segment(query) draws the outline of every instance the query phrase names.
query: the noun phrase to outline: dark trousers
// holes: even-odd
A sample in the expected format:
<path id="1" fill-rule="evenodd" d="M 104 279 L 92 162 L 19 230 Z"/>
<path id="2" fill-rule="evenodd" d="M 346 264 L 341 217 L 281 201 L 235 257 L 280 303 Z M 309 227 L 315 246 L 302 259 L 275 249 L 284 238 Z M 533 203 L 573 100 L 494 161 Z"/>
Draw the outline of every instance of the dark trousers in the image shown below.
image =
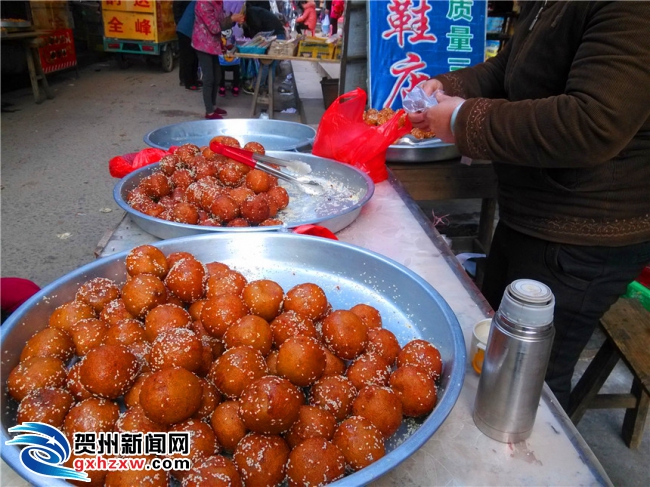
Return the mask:
<path id="1" fill-rule="evenodd" d="M 567 409 L 573 372 L 580 355 L 598 324 L 600 318 L 619 297 L 626 292 L 627 285 L 637 277 L 650 260 L 650 242 L 622 247 L 581 246 L 554 243 L 528 236 L 514 230 L 499 221 L 487 260 L 482 292 L 494 310 L 498 308 L 505 289 L 513 280 L 525 278 L 537 280 L 549 286 L 555 297 L 554 324 L 556 332 L 545 380 L 563 408 Z"/>
<path id="2" fill-rule="evenodd" d="M 202 91 L 203 99 L 206 111 L 206 114 L 211 114 L 215 110 L 218 89 L 221 77 L 221 67 L 218 55 L 214 55 L 199 51 L 197 51 L 198 60 L 202 71 L 203 79 L 203 87 Z"/>
<path id="3" fill-rule="evenodd" d="M 225 88 L 225 73 L 229 71 L 233 73 L 232 88 L 240 86 L 240 65 L 221 65 L 221 74 L 220 87 Z"/>
<path id="4" fill-rule="evenodd" d="M 187 88 L 191 86 L 196 86 L 198 81 L 197 77 L 198 69 L 198 60 L 196 52 L 191 43 L 191 38 L 177 31 L 179 50 L 179 78 L 181 83 Z"/>

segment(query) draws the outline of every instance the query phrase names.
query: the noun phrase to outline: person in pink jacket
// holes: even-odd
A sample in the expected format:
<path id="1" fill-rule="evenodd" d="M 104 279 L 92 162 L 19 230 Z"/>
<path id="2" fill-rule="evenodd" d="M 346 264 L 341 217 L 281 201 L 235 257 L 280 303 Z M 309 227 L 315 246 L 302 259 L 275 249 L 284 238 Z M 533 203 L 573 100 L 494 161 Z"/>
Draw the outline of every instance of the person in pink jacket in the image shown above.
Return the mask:
<path id="1" fill-rule="evenodd" d="M 302 31 L 306 29 L 310 31 L 312 36 L 314 36 L 317 22 L 317 18 L 316 5 L 314 1 L 300 1 L 299 3 L 303 10 L 303 14 L 296 19 L 296 31 L 300 34 L 302 34 Z"/>
<path id="2" fill-rule="evenodd" d="M 195 11 L 195 20 L 192 35 L 192 46 L 196 51 L 203 77 L 203 99 L 206 111 L 205 119 L 221 119 L 228 113 L 224 110 L 216 107 L 217 95 L 221 72 L 219 57 L 222 53 L 221 36 L 221 30 L 231 28 L 234 22 L 242 22 L 244 17 L 239 14 L 233 14 L 227 17 L 224 13 L 222 0 L 202 0 L 196 2 Z"/>

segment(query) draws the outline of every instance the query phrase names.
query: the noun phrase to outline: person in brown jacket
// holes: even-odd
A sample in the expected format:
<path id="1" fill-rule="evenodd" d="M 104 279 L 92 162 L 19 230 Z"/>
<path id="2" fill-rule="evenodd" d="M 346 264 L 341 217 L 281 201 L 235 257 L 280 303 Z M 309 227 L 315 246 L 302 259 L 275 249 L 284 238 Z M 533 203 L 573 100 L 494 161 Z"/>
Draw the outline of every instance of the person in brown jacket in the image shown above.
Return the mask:
<path id="1" fill-rule="evenodd" d="M 650 2 L 567 1 L 555 2 L 523 2 L 513 37 L 496 57 L 475 66 L 437 76 L 422 85 L 427 94 L 435 93 L 439 104 L 424 112 L 410 115 L 414 126 L 432 129 L 443 141 L 454 142 L 462 154 L 471 158 L 492 160 L 498 179 L 499 220 L 488 256 L 482 292 L 495 310 L 508 284 L 518 278 L 536 279 L 550 286 L 556 298 L 554 321 L 557 330 L 545 379 L 562 406 L 567 409 L 574 366 L 602 316 L 650 261 L 650 57 Z"/>

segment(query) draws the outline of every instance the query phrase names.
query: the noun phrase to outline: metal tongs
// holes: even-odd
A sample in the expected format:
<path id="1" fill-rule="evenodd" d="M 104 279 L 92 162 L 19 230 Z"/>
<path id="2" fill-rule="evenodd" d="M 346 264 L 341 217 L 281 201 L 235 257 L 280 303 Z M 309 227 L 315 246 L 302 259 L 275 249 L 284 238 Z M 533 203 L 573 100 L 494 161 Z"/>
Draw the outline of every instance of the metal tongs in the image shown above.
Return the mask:
<path id="1" fill-rule="evenodd" d="M 306 193 L 315 196 L 323 194 L 324 190 L 321 184 L 315 181 L 301 177 L 292 176 L 270 166 L 269 164 L 276 164 L 283 167 L 293 167 L 293 161 L 286 161 L 281 159 L 259 154 L 244 149 L 232 147 L 216 142 L 210 142 L 210 149 L 215 153 L 223 155 L 248 166 L 265 172 L 278 178 L 295 184 Z"/>

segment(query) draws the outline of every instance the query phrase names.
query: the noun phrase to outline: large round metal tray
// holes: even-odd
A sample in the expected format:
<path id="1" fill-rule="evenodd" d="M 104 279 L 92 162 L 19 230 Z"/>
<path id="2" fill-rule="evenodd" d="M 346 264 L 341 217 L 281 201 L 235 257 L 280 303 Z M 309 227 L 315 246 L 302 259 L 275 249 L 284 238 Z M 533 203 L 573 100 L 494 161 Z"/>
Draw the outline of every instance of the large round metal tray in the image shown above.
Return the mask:
<path id="1" fill-rule="evenodd" d="M 225 135 L 235 137 L 243 145 L 252 141 L 261 143 L 267 151 L 283 151 L 300 150 L 309 151 L 316 133 L 315 129 L 307 125 L 286 121 L 267 119 L 229 119 L 225 120 L 209 120 L 184 122 L 158 128 L 144 135 L 144 142 L 148 145 L 153 147 L 167 150 L 172 146 L 177 146 L 187 143 L 191 143 L 200 147 L 207 146 L 212 138 L 219 135 Z"/>
<path id="2" fill-rule="evenodd" d="M 347 309 L 358 303 L 370 304 L 381 312 L 384 327 L 395 333 L 401 345 L 417 338 L 428 340 L 440 350 L 444 366 L 438 392 L 438 404 L 429 416 L 404 421 L 399 431 L 388 441 L 386 456 L 369 466 L 333 484 L 340 486 L 361 486 L 379 478 L 414 453 L 433 435 L 447 417 L 459 396 L 465 373 L 465 345 L 461 329 L 454 313 L 436 290 L 416 274 L 394 261 L 359 247 L 328 239 L 283 233 L 203 235 L 154 243 L 167 255 L 177 251 L 187 251 L 203 262 L 221 261 L 243 273 L 249 280 L 263 278 L 275 280 L 286 291 L 298 283 L 313 282 L 322 287 L 334 309 Z M 78 286 L 89 279 L 100 277 L 112 278 L 119 286 L 126 281 L 125 259 L 127 251 L 90 263 L 48 285 L 14 312 L 1 328 L 2 378 L 3 403 L 0 434 L 3 460 L 34 486 L 63 487 L 70 484 L 54 478 L 49 479 L 32 473 L 22 466 L 17 446 L 4 446 L 9 437 L 7 429 L 15 424 L 17 402 L 8 398 L 5 385 L 9 373 L 18 362 L 24 344 L 35 332 L 47 326 L 49 316 L 56 307 L 74 298 Z"/>
<path id="3" fill-rule="evenodd" d="M 293 228 L 306 224 L 318 224 L 336 232 L 351 224 L 357 217 L 362 207 L 371 197 L 374 191 L 374 183 L 366 174 L 349 165 L 305 153 L 293 152 L 279 152 L 271 151 L 266 154 L 276 157 L 307 162 L 313 168 L 308 178 L 323 184 L 326 189 L 323 195 L 315 196 L 307 194 L 291 183 L 279 182 L 288 191 L 290 198 L 289 206 L 276 216 L 284 222 L 284 226 L 242 227 L 217 227 L 183 224 L 151 217 L 133 209 L 126 201 L 128 192 L 137 186 L 141 179 L 149 175 L 157 168 L 158 164 L 149 165 L 129 174 L 118 182 L 114 189 L 114 198 L 118 205 L 128 213 L 138 226 L 148 233 L 163 239 L 173 238 L 213 232 L 238 232 L 242 233 L 279 230 L 285 228 Z"/>
<path id="4" fill-rule="evenodd" d="M 437 138 L 433 138 L 415 142 L 411 144 L 405 143 L 394 144 L 389 146 L 386 153 L 386 161 L 398 163 L 417 163 L 434 162 L 456 158 L 461 156 L 455 144 L 446 143 Z"/>

